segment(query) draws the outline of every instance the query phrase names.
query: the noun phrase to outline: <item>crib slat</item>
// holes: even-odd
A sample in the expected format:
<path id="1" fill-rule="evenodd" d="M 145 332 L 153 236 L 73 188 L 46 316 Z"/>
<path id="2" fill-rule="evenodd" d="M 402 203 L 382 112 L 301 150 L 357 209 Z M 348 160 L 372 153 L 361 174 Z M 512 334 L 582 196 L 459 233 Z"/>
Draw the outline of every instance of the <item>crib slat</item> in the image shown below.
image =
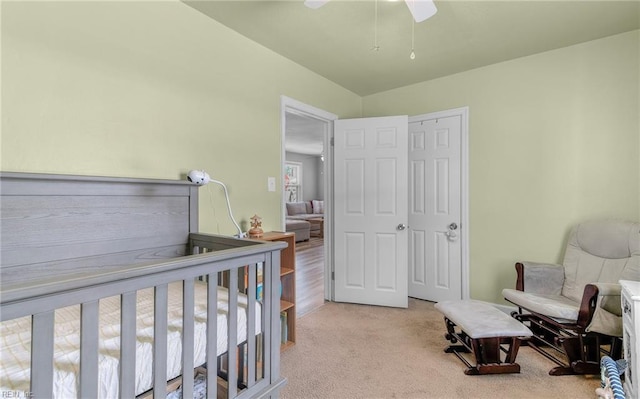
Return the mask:
<path id="1" fill-rule="evenodd" d="M 135 397 L 135 390 L 136 336 L 136 307 L 137 293 L 134 291 L 121 295 L 121 333 L 120 358 L 119 383 L 120 391 L 119 393 L 120 399 L 131 398 Z"/>
<path id="2" fill-rule="evenodd" d="M 265 375 L 269 377 L 269 382 L 274 383 L 279 379 L 280 373 L 280 314 L 279 310 L 280 306 L 280 286 L 279 271 L 280 259 L 281 253 L 276 251 L 266 255 L 265 267 L 265 286 L 269 283 L 269 291 L 265 295 L 265 308 L 268 313 L 266 320 L 271 322 L 270 327 L 265 329 L 265 343 L 269 342 L 268 347 L 264 352 L 265 358 L 264 368 L 265 366 Z"/>
<path id="3" fill-rule="evenodd" d="M 31 356 L 31 383 L 30 390 L 33 398 L 51 398 L 53 395 L 53 371 L 54 333 L 55 311 L 50 311 L 32 315 L 32 333 Z"/>
<path id="4" fill-rule="evenodd" d="M 279 251 L 269 253 L 269 266 L 273 271 L 274 275 L 272 277 L 272 287 L 275 306 L 278 310 L 272 316 L 273 323 L 269 331 L 278 333 L 278 336 L 274 338 L 275 345 L 272 349 L 273 353 L 269 372 L 271 377 L 270 383 L 274 383 L 280 379 L 280 370 L 281 354 L 279 342 L 280 338 L 280 329 L 274 326 L 280 324 L 280 292 L 281 282 L 280 277 L 281 252 Z"/>
<path id="5" fill-rule="evenodd" d="M 207 375 L 206 381 L 207 387 L 207 398 L 216 399 L 217 395 L 217 305 L 218 277 L 217 273 L 212 273 L 207 276 L 207 314 L 206 345 Z"/>
<path id="6" fill-rule="evenodd" d="M 183 323 L 182 346 L 182 374 L 183 386 L 182 398 L 189 398 L 193 397 L 194 367 L 194 310 L 195 303 L 194 296 L 194 279 L 183 280 Z"/>
<path id="7" fill-rule="evenodd" d="M 229 305 L 227 322 L 228 320 L 228 346 L 227 350 L 228 358 L 228 390 L 229 398 L 234 398 L 237 394 L 238 364 L 238 347 L 237 343 L 238 319 L 238 274 L 232 271 L 229 275 L 229 288 L 228 292 L 229 296 L 228 301 Z"/>
<path id="8" fill-rule="evenodd" d="M 80 360 L 79 393 L 79 397 L 84 398 L 96 398 L 98 395 L 98 358 L 99 336 L 99 300 L 81 303 L 81 313 L 80 317 L 81 325 Z"/>
<path id="9" fill-rule="evenodd" d="M 247 314 L 247 375 L 247 385 L 250 387 L 255 384 L 256 376 L 256 336 L 255 332 L 256 328 L 255 323 L 256 301 L 256 287 L 257 283 L 256 274 L 257 264 L 251 264 L 248 269 L 249 276 L 248 281 Z"/>
<path id="10" fill-rule="evenodd" d="M 271 355 L 274 350 L 276 344 L 279 352 L 280 348 L 280 312 L 274 314 L 273 309 L 276 305 L 274 302 L 274 294 L 272 281 L 275 277 L 272 272 L 270 260 L 267 256 L 263 268 L 264 281 L 263 286 L 264 293 L 263 298 L 263 303 L 262 322 L 265 327 L 263 333 L 263 339 L 264 345 L 263 354 L 264 374 L 267 378 L 270 374 L 270 365 L 272 357 Z M 278 299 L 277 308 L 280 309 L 279 297 Z M 277 318 L 277 326 L 275 330 L 273 329 Z"/>
<path id="11" fill-rule="evenodd" d="M 155 287 L 154 316 L 153 364 L 153 385 L 154 399 L 161 398 L 166 398 L 167 388 L 167 346 L 168 310 L 168 284 L 163 284 Z"/>

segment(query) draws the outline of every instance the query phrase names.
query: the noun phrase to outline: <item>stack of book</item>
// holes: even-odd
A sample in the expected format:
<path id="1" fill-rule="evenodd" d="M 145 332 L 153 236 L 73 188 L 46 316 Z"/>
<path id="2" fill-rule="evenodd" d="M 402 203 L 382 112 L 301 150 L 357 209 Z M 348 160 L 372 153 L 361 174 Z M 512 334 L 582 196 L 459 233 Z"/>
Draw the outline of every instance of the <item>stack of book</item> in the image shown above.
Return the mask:
<path id="1" fill-rule="evenodd" d="M 263 270 L 262 263 L 260 263 L 257 268 L 257 281 L 256 294 L 256 298 L 258 301 L 262 301 L 263 297 Z"/>
<path id="2" fill-rule="evenodd" d="M 287 317 L 287 313 L 288 312 L 284 311 L 280 313 L 281 325 L 281 343 L 285 345 L 288 339 L 288 330 Z"/>

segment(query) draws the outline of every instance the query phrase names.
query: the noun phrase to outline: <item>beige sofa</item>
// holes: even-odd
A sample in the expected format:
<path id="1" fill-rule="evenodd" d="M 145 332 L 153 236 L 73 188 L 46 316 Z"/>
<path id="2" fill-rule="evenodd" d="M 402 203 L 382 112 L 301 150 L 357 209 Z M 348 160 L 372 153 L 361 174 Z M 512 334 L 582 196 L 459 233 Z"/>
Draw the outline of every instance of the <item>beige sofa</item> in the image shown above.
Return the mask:
<path id="1" fill-rule="evenodd" d="M 296 242 L 308 240 L 310 235 L 316 235 L 321 236 L 320 228 L 320 224 L 307 222 L 311 219 L 324 219 L 324 201 L 318 200 L 314 200 L 312 201 L 290 202 L 286 204 L 286 231 L 291 232 L 292 231 L 296 233 Z M 301 220 L 308 224 L 308 233 L 305 229 L 304 223 L 300 223 Z"/>
<path id="2" fill-rule="evenodd" d="M 287 219 L 286 222 L 286 232 L 293 232 L 295 235 L 295 242 L 309 241 L 310 237 L 310 228 L 311 224 L 307 221 L 303 220 L 299 220 Z"/>

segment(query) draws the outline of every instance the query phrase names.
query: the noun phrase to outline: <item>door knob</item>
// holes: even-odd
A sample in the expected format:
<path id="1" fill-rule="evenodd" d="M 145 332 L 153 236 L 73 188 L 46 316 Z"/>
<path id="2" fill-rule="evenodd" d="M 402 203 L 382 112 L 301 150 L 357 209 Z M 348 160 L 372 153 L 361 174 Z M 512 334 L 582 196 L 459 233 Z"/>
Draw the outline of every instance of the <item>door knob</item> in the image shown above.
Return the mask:
<path id="1" fill-rule="evenodd" d="M 408 227 L 404 224 L 400 223 L 401 224 L 398 224 L 396 228 L 398 231 L 402 231 L 406 229 Z"/>
<path id="2" fill-rule="evenodd" d="M 449 240 L 449 241 L 453 241 L 452 242 L 457 240 L 457 235 L 455 231 L 456 229 L 457 231 L 458 225 L 454 222 L 448 226 L 448 231 L 444 233 Z"/>

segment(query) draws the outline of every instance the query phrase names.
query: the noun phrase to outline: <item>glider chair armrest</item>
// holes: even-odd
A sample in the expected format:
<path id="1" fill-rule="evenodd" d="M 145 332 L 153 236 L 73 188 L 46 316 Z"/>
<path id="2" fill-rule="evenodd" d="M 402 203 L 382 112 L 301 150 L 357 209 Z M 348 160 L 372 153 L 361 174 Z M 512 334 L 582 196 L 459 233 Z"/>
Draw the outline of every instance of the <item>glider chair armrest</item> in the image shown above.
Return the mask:
<path id="1" fill-rule="evenodd" d="M 583 295 L 578 314 L 578 318 L 576 324 L 580 327 L 584 329 L 589 325 L 594 315 L 599 294 L 599 287 L 595 284 L 587 284 L 584 289 Z"/>
<path id="2" fill-rule="evenodd" d="M 586 285 L 578 316 L 577 324 L 587 331 L 592 331 L 611 336 L 622 337 L 622 331 L 621 286 L 616 283 L 594 283 Z"/>
<path id="3" fill-rule="evenodd" d="M 564 284 L 564 267 L 561 265 L 531 262 L 518 262 L 515 266 L 517 274 L 516 289 L 522 291 L 540 294 L 560 295 Z"/>

